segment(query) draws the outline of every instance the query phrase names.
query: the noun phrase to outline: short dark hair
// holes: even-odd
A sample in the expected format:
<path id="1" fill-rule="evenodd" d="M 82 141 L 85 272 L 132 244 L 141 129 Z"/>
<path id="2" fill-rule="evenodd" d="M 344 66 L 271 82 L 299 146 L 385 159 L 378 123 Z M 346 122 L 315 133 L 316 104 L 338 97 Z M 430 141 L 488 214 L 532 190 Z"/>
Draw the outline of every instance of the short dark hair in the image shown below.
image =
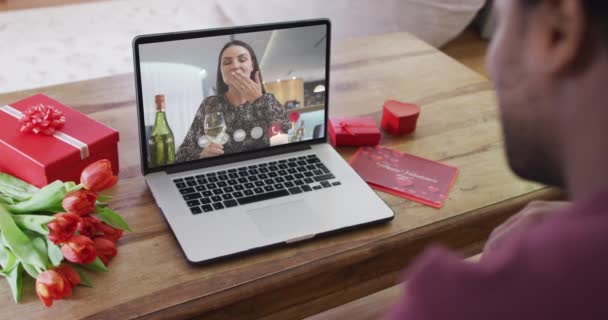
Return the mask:
<path id="1" fill-rule="evenodd" d="M 224 45 L 219 54 L 218 61 L 217 75 L 216 84 L 216 94 L 221 95 L 225 94 L 228 90 L 228 85 L 224 82 L 221 71 L 221 59 L 224 51 L 228 48 L 232 46 L 239 46 L 245 48 L 249 53 L 251 57 L 253 66 L 253 70 L 251 76 L 251 80 L 255 80 L 255 75 L 259 70 L 259 78 L 262 85 L 262 93 L 265 94 L 266 92 L 263 84 L 263 80 L 261 72 L 257 58 L 254 51 L 251 46 L 244 42 L 239 40 L 232 40 Z"/>
<path id="2" fill-rule="evenodd" d="M 585 13 L 590 19 L 592 25 L 596 26 L 603 36 L 603 38 L 608 42 L 608 0 L 580 0 L 583 6 Z M 542 0 L 521 0 L 525 5 L 529 6 L 533 6 L 539 4 Z"/>

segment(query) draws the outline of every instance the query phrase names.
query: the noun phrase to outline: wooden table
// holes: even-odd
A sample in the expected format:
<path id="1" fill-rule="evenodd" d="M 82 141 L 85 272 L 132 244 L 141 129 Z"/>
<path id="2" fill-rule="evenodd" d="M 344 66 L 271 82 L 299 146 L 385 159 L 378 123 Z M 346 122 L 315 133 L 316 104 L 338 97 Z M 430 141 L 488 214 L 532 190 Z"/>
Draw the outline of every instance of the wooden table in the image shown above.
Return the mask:
<path id="1" fill-rule="evenodd" d="M 449 163 L 460 168 L 460 174 L 444 207 L 438 210 L 380 192 L 381 197 L 397 212 L 394 222 L 204 266 L 191 266 L 186 262 L 154 201 L 140 172 L 133 75 L 118 76 L 0 95 L 0 104 L 8 103 L 41 91 L 120 131 L 120 182 L 108 193 L 115 197 L 112 206 L 125 217 L 135 231 L 119 241 L 119 256 L 110 264 L 111 272 L 93 276 L 94 289 L 79 287 L 70 299 L 57 302 L 51 309 L 46 309 L 36 300 L 32 283 L 26 282 L 23 303 L 13 305 L 8 285 L 2 280 L 0 287 L 2 318 L 63 319 L 83 318 L 98 319 L 158 318 L 241 319 L 296 319 L 311 315 L 396 284 L 402 269 L 430 242 L 439 242 L 467 254 L 477 253 L 491 230 L 508 216 L 533 199 L 554 199 L 561 196 L 560 192 L 516 179 L 506 165 L 492 86 L 486 79 L 454 61 L 437 50 L 407 34 L 391 34 L 357 39 L 337 44 L 333 53 L 330 99 L 330 115 L 372 115 L 378 119 L 383 101 L 390 98 L 419 103 L 423 109 L 415 135 L 401 138 L 384 136 L 381 144 L 420 156 Z M 355 148 L 339 148 L 346 159 L 353 155 Z"/>

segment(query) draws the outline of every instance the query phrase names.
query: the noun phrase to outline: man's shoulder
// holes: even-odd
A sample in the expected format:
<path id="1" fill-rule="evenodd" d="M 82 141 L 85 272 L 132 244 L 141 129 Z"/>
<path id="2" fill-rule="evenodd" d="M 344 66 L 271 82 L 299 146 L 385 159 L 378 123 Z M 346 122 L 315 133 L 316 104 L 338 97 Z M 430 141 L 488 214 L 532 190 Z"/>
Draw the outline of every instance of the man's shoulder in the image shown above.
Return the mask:
<path id="1" fill-rule="evenodd" d="M 605 307 L 605 294 L 608 287 L 608 279 L 605 275 L 608 265 L 608 255 L 604 254 L 608 243 L 608 207 L 598 202 L 590 205 L 576 205 L 530 228 L 506 242 L 494 251 L 485 254 L 479 263 L 464 262 L 460 256 L 440 247 L 430 248 L 414 262 L 407 272 L 408 286 L 403 299 L 393 310 L 388 319 L 403 319 L 407 317 L 418 319 L 569 319 L 581 318 L 581 312 L 588 312 L 595 315 L 594 319 L 608 319 L 608 311 Z"/>
<path id="2" fill-rule="evenodd" d="M 552 281 L 559 282 L 575 274 L 578 281 L 591 283 L 606 278 L 608 283 L 604 270 L 608 270 L 608 257 L 605 253 L 608 243 L 608 205 L 603 208 L 596 206 L 574 206 L 567 211 L 561 212 L 541 223 L 530 228 L 506 242 L 496 251 L 485 254 L 479 263 L 473 264 L 461 261 L 460 257 L 442 248 L 433 247 L 417 260 L 412 269 L 423 279 L 433 282 L 437 281 L 437 277 L 445 277 L 444 281 L 454 277 L 469 282 L 484 279 L 482 281 L 512 279 L 527 279 L 531 284 L 536 281 Z"/>
<path id="3" fill-rule="evenodd" d="M 566 265 L 576 267 L 575 261 L 580 261 L 583 268 L 586 262 L 595 261 L 594 265 L 602 264 L 608 268 L 608 255 L 597 256 L 608 247 L 608 207 L 605 203 L 574 205 L 567 211 L 563 212 L 532 229 L 521 240 L 526 242 L 526 247 L 534 251 L 543 259 L 553 260 L 554 262 L 571 260 Z"/>

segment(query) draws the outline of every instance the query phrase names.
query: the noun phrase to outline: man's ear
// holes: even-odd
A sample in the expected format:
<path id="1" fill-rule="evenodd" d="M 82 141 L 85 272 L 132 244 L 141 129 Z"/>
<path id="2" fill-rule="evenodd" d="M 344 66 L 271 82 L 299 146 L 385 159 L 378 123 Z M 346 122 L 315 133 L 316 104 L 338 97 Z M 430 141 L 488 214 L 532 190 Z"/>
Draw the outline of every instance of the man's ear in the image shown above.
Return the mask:
<path id="1" fill-rule="evenodd" d="M 527 45 L 529 49 L 527 59 L 527 66 L 531 69 L 547 74 L 558 74 L 566 72 L 577 66 L 578 59 L 584 54 L 585 35 L 587 31 L 586 16 L 581 0 L 541 0 L 539 4 L 529 12 Z"/>

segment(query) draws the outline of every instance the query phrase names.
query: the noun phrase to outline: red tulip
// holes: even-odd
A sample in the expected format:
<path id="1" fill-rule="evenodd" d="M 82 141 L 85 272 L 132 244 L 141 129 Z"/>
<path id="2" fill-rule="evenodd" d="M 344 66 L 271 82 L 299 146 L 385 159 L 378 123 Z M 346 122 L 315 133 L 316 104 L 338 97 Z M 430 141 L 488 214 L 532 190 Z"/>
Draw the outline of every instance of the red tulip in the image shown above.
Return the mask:
<path id="1" fill-rule="evenodd" d="M 106 266 L 107 266 L 111 259 L 117 255 L 117 249 L 115 243 L 112 241 L 102 237 L 98 237 L 93 240 L 94 242 L 94 246 L 98 256 Z"/>
<path id="2" fill-rule="evenodd" d="M 72 213 L 59 213 L 54 215 L 55 218 L 56 219 L 46 225 L 50 230 L 48 237 L 53 243 L 58 244 L 62 243 L 66 241 L 73 236 L 78 224 L 81 220 L 80 216 Z"/>
<path id="3" fill-rule="evenodd" d="M 103 233 L 99 236 L 105 238 L 112 241 L 112 242 L 116 242 L 123 234 L 123 230 L 114 228 L 113 227 L 102 222 L 103 223 L 100 223 L 98 227 L 98 231 Z"/>
<path id="4" fill-rule="evenodd" d="M 98 196 L 95 192 L 90 191 L 86 190 L 79 190 L 68 193 L 64 198 L 62 202 L 63 208 L 68 212 L 76 214 L 83 216 L 88 214 L 92 212 L 95 208 L 96 203 Z"/>
<path id="5" fill-rule="evenodd" d="M 96 258 L 96 252 L 91 239 L 85 236 L 81 235 L 75 235 L 65 242 L 61 248 L 64 257 L 69 261 L 75 263 L 84 264 L 88 264 L 93 262 Z"/>
<path id="6" fill-rule="evenodd" d="M 70 266 L 66 264 L 61 264 L 61 265 L 54 269 L 54 270 L 62 276 L 66 282 L 70 284 L 71 288 L 72 288 L 78 285 L 81 281 L 80 275 Z"/>
<path id="7" fill-rule="evenodd" d="M 53 300 L 57 300 L 67 296 L 71 295 L 71 285 L 66 281 L 64 277 L 60 275 L 57 271 L 53 270 L 48 270 L 39 274 L 36 280 L 35 289 L 36 287 L 36 292 L 40 300 L 45 306 L 49 307 L 53 304 Z"/>
<path id="8" fill-rule="evenodd" d="M 113 175 L 113 173 L 110 161 L 106 159 L 104 159 L 93 163 L 86 167 L 83 171 L 81 175 L 81 182 L 85 189 L 96 192 L 99 192 L 115 185 L 117 181 L 118 177 Z"/>
<path id="9" fill-rule="evenodd" d="M 82 217 L 81 222 L 78 223 L 77 230 L 80 235 L 83 235 L 92 238 L 96 235 L 99 229 L 99 225 L 102 223 L 100 220 L 93 216 L 89 215 Z"/>
<path id="10" fill-rule="evenodd" d="M 298 121 L 300 117 L 300 113 L 298 112 L 291 112 L 289 115 L 289 119 L 291 123 L 294 123 Z"/>

